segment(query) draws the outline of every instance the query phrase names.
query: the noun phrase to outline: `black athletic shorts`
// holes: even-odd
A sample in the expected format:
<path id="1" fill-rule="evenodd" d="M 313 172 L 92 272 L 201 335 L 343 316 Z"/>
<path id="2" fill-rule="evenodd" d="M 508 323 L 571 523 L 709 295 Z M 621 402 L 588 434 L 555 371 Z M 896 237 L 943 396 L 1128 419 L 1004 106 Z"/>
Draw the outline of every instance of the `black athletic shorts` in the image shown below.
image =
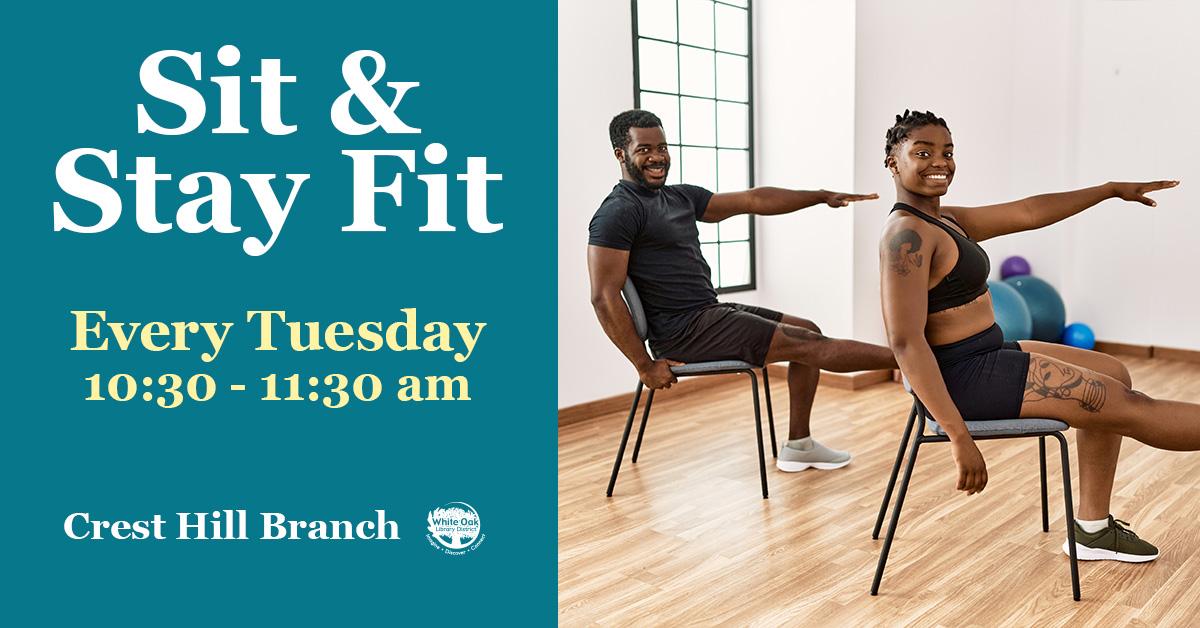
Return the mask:
<path id="1" fill-rule="evenodd" d="M 997 324 L 988 329 L 955 343 L 932 347 L 948 391 L 964 420 L 990 420 L 1019 418 L 1031 356 L 1021 350 L 1017 342 L 1004 342 L 1002 329 Z"/>
<path id="2" fill-rule="evenodd" d="M 764 365 L 772 337 L 783 317 L 782 313 L 765 308 L 734 303 L 718 303 L 705 308 L 695 315 L 678 337 L 663 342 L 652 342 L 651 347 L 656 356 L 687 363 L 724 360 L 740 360 L 758 366 Z"/>

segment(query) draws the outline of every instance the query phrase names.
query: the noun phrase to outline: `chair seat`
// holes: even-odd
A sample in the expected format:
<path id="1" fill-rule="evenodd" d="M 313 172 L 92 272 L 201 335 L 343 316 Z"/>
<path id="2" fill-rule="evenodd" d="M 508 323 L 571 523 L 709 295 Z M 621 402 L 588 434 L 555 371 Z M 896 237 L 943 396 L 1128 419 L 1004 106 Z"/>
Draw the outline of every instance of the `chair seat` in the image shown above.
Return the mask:
<path id="1" fill-rule="evenodd" d="M 723 360 L 721 361 L 699 362 L 686 364 L 679 366 L 671 366 L 671 372 L 677 375 L 696 375 L 745 370 L 753 370 L 761 367 L 742 361 L 736 360 Z"/>
<path id="2" fill-rule="evenodd" d="M 972 435 L 989 436 L 1016 435 L 1066 431 L 1070 427 L 1065 423 L 1059 420 L 1040 418 L 1022 418 L 1014 419 L 979 421 L 964 421 L 967 428 Z M 929 429 L 939 436 L 946 436 L 945 432 L 939 424 L 932 419 L 927 419 L 926 424 Z"/>

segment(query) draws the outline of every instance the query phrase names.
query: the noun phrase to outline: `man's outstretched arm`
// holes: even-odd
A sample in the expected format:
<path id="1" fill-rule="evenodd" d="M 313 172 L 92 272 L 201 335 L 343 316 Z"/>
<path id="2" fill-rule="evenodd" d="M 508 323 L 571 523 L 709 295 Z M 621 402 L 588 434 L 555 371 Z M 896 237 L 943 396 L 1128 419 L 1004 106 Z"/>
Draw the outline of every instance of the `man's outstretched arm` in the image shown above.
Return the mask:
<path id="1" fill-rule="evenodd" d="M 815 191 L 793 190 L 771 187 L 758 187 L 746 191 L 714 194 L 711 198 L 701 220 L 705 222 L 718 222 L 731 216 L 740 214 L 773 215 L 785 214 L 821 203 L 825 203 L 832 207 L 843 207 L 852 202 L 877 199 L 878 194 L 852 194 L 819 190 Z"/>
<path id="2" fill-rule="evenodd" d="M 644 342 L 637 333 L 631 316 L 621 294 L 627 274 L 629 251 L 593 245 L 588 245 L 588 264 L 591 289 L 591 302 L 600 324 L 610 339 L 636 368 L 643 383 L 653 389 L 668 388 L 677 380 L 670 369 L 670 365 L 679 363 L 666 360 L 653 360 L 646 350 Z"/>

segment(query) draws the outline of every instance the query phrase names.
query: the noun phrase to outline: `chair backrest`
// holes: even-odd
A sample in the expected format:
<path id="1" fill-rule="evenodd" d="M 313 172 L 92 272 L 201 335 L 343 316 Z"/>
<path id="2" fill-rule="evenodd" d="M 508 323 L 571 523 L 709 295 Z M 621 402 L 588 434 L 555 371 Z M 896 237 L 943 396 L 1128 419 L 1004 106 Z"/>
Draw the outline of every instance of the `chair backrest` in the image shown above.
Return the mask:
<path id="1" fill-rule="evenodd" d="M 642 304 L 635 287 L 631 279 L 627 277 L 622 290 L 622 294 L 630 311 L 633 321 L 635 329 L 638 334 L 640 339 L 645 340 L 648 335 L 648 325 Z"/>

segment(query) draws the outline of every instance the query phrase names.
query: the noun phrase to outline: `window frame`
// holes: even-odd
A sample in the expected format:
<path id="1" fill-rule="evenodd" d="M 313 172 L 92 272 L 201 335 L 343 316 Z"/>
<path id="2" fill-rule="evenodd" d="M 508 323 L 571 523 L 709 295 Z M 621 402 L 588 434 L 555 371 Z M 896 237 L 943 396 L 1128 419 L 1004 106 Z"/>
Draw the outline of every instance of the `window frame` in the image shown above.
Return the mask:
<path id="1" fill-rule="evenodd" d="M 716 53 L 723 52 L 727 54 L 737 54 L 718 50 L 714 32 L 713 48 L 679 42 L 679 0 L 675 0 L 676 41 L 669 41 L 654 37 L 640 36 L 638 25 L 638 0 L 631 0 L 633 69 L 633 86 L 634 108 L 641 108 L 641 91 L 648 91 L 676 97 L 680 104 L 676 113 L 679 127 L 678 131 L 682 136 L 682 101 L 684 97 L 699 98 L 714 101 L 714 116 L 717 102 L 742 102 L 719 99 L 715 90 L 712 98 L 683 95 L 679 46 L 712 52 L 714 56 L 714 73 Z M 639 45 L 641 39 L 676 45 L 676 91 L 642 90 L 641 85 L 641 71 Z M 714 5 L 714 30 L 717 26 L 715 13 L 718 5 L 729 6 L 747 11 L 746 22 L 747 100 L 747 181 L 748 189 L 755 186 L 755 141 L 753 0 L 746 0 L 745 8 L 722 0 L 712 0 Z M 757 290 L 757 259 L 756 217 L 751 213 L 747 217 L 748 225 L 749 267 L 749 282 L 744 284 L 716 287 L 716 293 L 724 294 Z M 713 270 L 718 276 L 714 284 L 720 284 L 720 244 L 727 242 L 741 242 L 745 240 L 722 240 L 718 230 L 716 263 Z M 697 146 L 682 143 L 682 137 L 678 137 L 673 145 L 682 150 L 689 147 L 712 148 L 719 154 L 721 147 L 718 139 L 714 136 L 714 146 Z M 719 176 L 719 157 L 715 167 Z"/>

